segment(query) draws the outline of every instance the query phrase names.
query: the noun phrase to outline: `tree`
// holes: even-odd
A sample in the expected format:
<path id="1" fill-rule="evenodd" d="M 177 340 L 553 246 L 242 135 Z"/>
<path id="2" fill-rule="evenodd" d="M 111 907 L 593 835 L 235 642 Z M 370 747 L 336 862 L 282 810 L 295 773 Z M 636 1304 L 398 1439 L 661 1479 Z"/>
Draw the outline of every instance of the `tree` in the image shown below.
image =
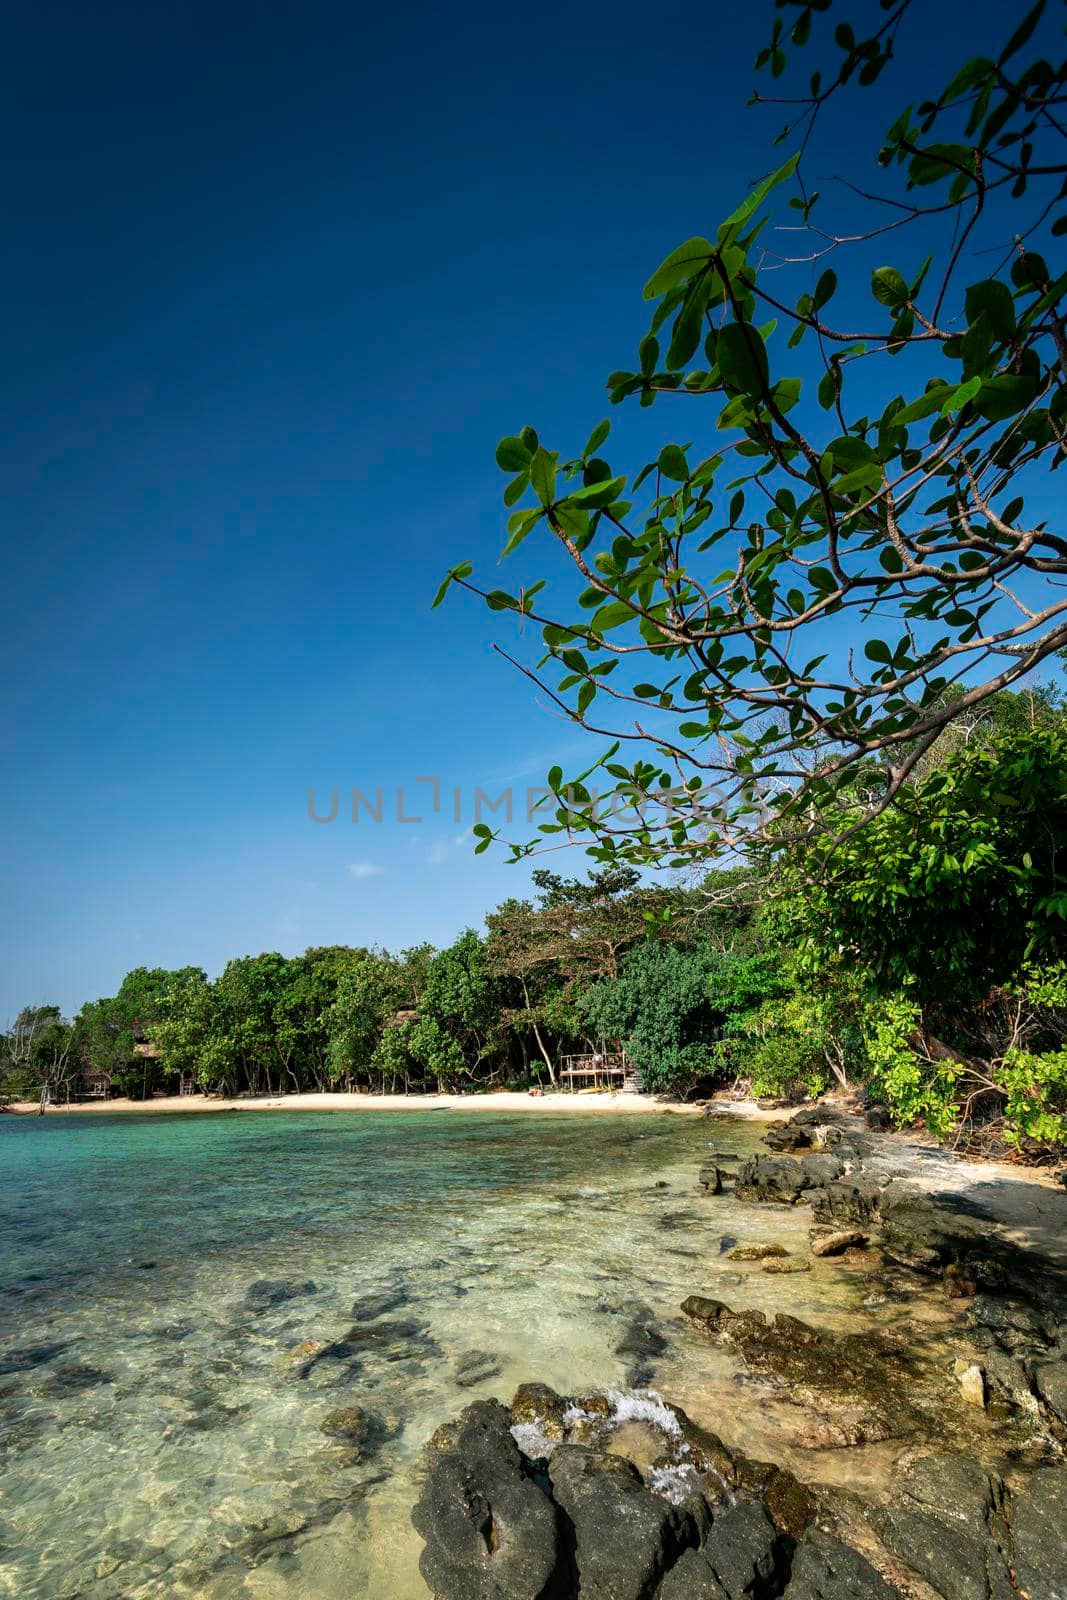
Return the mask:
<path id="1" fill-rule="evenodd" d="M 714 1011 L 709 996 L 709 976 L 723 958 L 701 946 L 688 949 L 650 939 L 626 954 L 618 978 L 604 978 L 590 987 L 578 1000 L 578 1009 L 595 1037 L 623 1043 L 647 1091 L 689 1092 L 702 1078 L 710 1077 L 717 1066 L 715 1046 L 722 1035 L 722 1017 Z"/>
<path id="2" fill-rule="evenodd" d="M 68 1098 L 71 1084 L 84 1064 L 84 1036 L 78 1026 L 62 1016 L 58 1006 L 40 1005 L 22 1008 L 14 1023 L 0 1039 L 0 1102 L 15 1097 L 39 1097 L 42 1108 L 48 1101 Z"/>
<path id="3" fill-rule="evenodd" d="M 543 578 L 508 592 L 479 586 L 468 562 L 451 568 L 435 604 L 453 583 L 540 625 L 547 654 L 539 665 L 516 662 L 576 724 L 612 742 L 590 768 L 567 783 L 557 766 L 547 776 L 556 804 L 534 839 L 512 842 L 516 859 L 559 832 L 587 837 L 598 860 L 684 863 L 758 837 L 783 848 L 836 822 L 846 832 L 889 807 L 944 729 L 1067 645 L 1067 539 L 1026 506 L 1063 459 L 1067 421 L 1067 280 L 1053 256 L 1066 229 L 1064 119 L 1067 79 L 1055 23 L 1040 1 L 1012 32 L 894 120 L 877 155 L 879 193 L 860 174 L 844 185 L 849 214 L 838 220 L 804 175 L 822 123 L 849 89 L 871 84 L 894 59 L 906 61 L 918 88 L 929 70 L 917 0 L 885 0 L 868 28 L 839 21 L 819 72 L 788 98 L 790 156 L 708 235 L 684 241 L 665 258 L 644 287 L 656 307 L 634 368 L 608 377 L 609 399 L 683 408 L 677 434 L 634 470 L 607 458 L 607 420 L 569 458 L 526 427 L 497 447 L 510 514 L 506 556 L 537 532 L 580 588 L 576 603 L 547 604 Z M 791 29 L 780 14 L 758 64 L 777 80 L 825 21 L 832 0 L 800 0 Z M 887 775 L 860 812 L 842 813 L 838 793 L 873 756 Z M 766 229 L 770 208 L 789 193 L 792 254 Z M 590 783 L 610 778 L 606 800 Z M 479 848 L 496 835 L 480 824 Z"/>

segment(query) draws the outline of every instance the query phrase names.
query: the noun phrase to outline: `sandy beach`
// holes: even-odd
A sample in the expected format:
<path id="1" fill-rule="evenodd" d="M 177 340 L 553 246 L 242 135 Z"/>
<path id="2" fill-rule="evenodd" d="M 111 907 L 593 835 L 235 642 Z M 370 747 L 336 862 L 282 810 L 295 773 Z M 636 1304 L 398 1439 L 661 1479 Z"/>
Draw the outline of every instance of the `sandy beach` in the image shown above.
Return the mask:
<path id="1" fill-rule="evenodd" d="M 336 1111 L 340 1112 L 458 1110 L 466 1112 L 530 1112 L 700 1115 L 705 1105 L 691 1105 L 650 1096 L 618 1092 L 530 1094 L 504 1091 L 484 1094 L 426 1094 L 392 1095 L 333 1092 L 223 1099 L 200 1095 L 160 1097 L 142 1101 L 117 1098 L 48 1107 L 47 1115 L 197 1113 L 268 1111 Z M 38 1113 L 36 1102 L 15 1102 L 9 1111 L 25 1115 Z M 784 1113 L 757 1113 L 775 1121 Z M 721 1109 L 733 1109 L 728 1102 Z"/>

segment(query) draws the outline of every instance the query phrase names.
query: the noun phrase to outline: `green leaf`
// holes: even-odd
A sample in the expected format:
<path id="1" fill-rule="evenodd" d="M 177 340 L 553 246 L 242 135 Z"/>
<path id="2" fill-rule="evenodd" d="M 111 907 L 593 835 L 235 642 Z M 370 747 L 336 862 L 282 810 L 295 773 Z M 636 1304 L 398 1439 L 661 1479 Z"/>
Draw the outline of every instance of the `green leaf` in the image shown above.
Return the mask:
<path id="1" fill-rule="evenodd" d="M 1039 0 L 1009 39 L 998 59 L 998 66 L 1001 66 L 1014 54 L 1025 45 L 1034 32 L 1043 13 L 1045 0 Z"/>
<path id="2" fill-rule="evenodd" d="M 893 657 L 889 648 L 885 642 L 878 639 L 874 639 L 867 642 L 864 648 L 864 655 L 873 662 L 885 665 L 891 665 Z"/>
<path id="3" fill-rule="evenodd" d="M 556 470 L 555 460 L 551 454 L 538 445 L 530 465 L 530 482 L 541 504 L 546 506 L 552 503 L 555 488 Z"/>
<path id="4" fill-rule="evenodd" d="M 659 467 L 664 476 L 674 481 L 683 482 L 688 478 L 689 472 L 686 456 L 679 446 L 672 444 L 668 444 L 661 450 L 658 460 Z"/>
<path id="5" fill-rule="evenodd" d="M 826 269 L 819 278 L 812 299 L 813 310 L 818 310 L 830 300 L 836 289 L 837 279 L 835 272 L 831 269 Z"/>
<path id="6" fill-rule="evenodd" d="M 496 451 L 496 462 L 501 469 L 508 472 L 518 472 L 527 468 L 531 460 L 531 452 L 520 438 L 508 435 L 499 441 Z"/>
<path id="7" fill-rule="evenodd" d="M 941 416 L 947 416 L 958 411 L 978 394 L 982 386 L 982 375 L 975 375 L 955 389 L 944 402 L 941 408 Z"/>
<path id="8" fill-rule="evenodd" d="M 724 234 L 730 230 L 736 231 L 756 211 L 773 189 L 792 175 L 799 160 L 798 151 L 778 170 L 763 180 L 730 216 L 721 224 L 718 233 L 720 243 L 725 243 Z"/>
<path id="9" fill-rule="evenodd" d="M 582 461 L 588 461 L 601 446 L 610 433 L 611 425 L 610 421 L 606 419 L 599 423 L 590 436 L 582 453 Z"/>
<path id="10" fill-rule="evenodd" d="M 873 297 L 881 304 L 894 310 L 906 302 L 909 293 L 906 281 L 898 270 L 889 266 L 877 268 L 872 275 L 871 285 Z"/>
<path id="11" fill-rule="evenodd" d="M 509 538 L 502 552 L 502 558 L 511 554 L 522 542 L 540 519 L 542 514 L 538 509 L 531 508 L 513 514 L 508 523 L 509 533 Z"/>
<path id="12" fill-rule="evenodd" d="M 703 331 L 704 310 L 707 302 L 707 293 L 705 285 L 699 284 L 693 287 L 675 321 L 672 338 L 666 359 L 666 366 L 669 371 L 679 371 L 689 362 L 699 346 Z"/>
<path id="13" fill-rule="evenodd" d="M 449 588 L 453 582 L 470 576 L 473 571 L 473 563 L 465 562 L 450 570 L 441 584 L 432 602 L 431 609 L 435 608 L 441 604 Z"/>
<path id="14" fill-rule="evenodd" d="M 709 262 L 714 247 L 710 241 L 698 236 L 688 240 L 667 256 L 645 286 L 643 295 L 646 300 L 654 299 L 676 285 L 687 281 Z"/>
<path id="15" fill-rule="evenodd" d="M 618 498 L 627 482 L 623 475 L 589 484 L 572 492 L 562 504 L 593 509 L 608 505 Z"/>
<path id="16" fill-rule="evenodd" d="M 1014 332 L 1016 323 L 1014 302 L 1011 291 L 1005 283 L 994 279 L 987 279 L 968 286 L 965 293 L 965 307 L 968 323 L 973 324 L 983 312 L 995 336 L 1002 340 L 1009 339 Z"/>
<path id="17" fill-rule="evenodd" d="M 717 360 L 722 378 L 729 385 L 747 395 L 758 396 L 766 389 L 769 377 L 769 364 L 763 340 L 758 330 L 750 324 L 733 322 L 720 329 L 717 344 Z"/>
<path id="18" fill-rule="evenodd" d="M 973 173 L 973 152 L 966 146 L 958 144 L 933 144 L 922 150 L 913 157 L 909 167 L 909 184 L 916 186 L 923 186 L 959 175 L 961 171 L 968 175 Z"/>

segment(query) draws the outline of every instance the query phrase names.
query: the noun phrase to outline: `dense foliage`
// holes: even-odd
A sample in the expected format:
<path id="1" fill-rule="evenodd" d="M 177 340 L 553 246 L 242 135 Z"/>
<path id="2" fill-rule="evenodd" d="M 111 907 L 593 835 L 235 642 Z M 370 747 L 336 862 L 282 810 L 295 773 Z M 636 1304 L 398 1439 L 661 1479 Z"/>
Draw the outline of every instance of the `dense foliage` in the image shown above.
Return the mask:
<path id="1" fill-rule="evenodd" d="M 938 1136 L 972 1137 L 982 1127 L 1032 1151 L 1067 1144 L 1067 964 L 1062 955 L 1067 896 L 1058 847 L 1067 832 L 1067 713 L 1055 689 L 996 695 L 929 753 L 895 803 L 840 847 L 830 872 L 817 850 L 795 843 L 789 853 L 706 876 L 693 885 L 648 886 L 631 867 L 611 866 L 580 880 L 537 869 L 531 899 L 510 899 L 441 951 L 424 945 L 399 953 L 333 945 L 290 958 L 274 952 L 232 960 L 213 982 L 199 969 L 133 971 L 114 996 L 87 1004 L 71 1023 L 49 1006 L 25 1009 L 4 1037 L 2 1090 L 9 1097 L 49 1092 L 61 1100 L 89 1065 L 109 1071 L 116 1089 L 140 1096 L 187 1081 L 219 1093 L 370 1088 L 380 1092 L 552 1084 L 563 1054 L 624 1047 L 647 1090 L 684 1096 L 737 1082 L 762 1095 L 817 1093 L 830 1086 L 856 1088 L 885 1105 L 900 1124 L 920 1121 Z M 838 799 L 842 824 L 867 801 L 846 792 Z M 886 779 L 875 767 L 856 776 L 864 793 Z"/>

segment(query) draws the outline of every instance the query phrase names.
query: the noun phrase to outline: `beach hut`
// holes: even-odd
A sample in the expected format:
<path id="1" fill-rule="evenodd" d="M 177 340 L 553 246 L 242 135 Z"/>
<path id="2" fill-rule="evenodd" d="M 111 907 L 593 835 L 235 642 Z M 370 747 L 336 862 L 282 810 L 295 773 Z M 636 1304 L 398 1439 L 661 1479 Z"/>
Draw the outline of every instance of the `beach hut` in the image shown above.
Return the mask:
<path id="1" fill-rule="evenodd" d="M 612 1049 L 602 1046 L 595 1050 L 581 1054 L 564 1055 L 560 1061 L 560 1082 L 570 1092 L 613 1090 L 639 1091 L 639 1085 L 628 1055 L 620 1048 Z"/>

